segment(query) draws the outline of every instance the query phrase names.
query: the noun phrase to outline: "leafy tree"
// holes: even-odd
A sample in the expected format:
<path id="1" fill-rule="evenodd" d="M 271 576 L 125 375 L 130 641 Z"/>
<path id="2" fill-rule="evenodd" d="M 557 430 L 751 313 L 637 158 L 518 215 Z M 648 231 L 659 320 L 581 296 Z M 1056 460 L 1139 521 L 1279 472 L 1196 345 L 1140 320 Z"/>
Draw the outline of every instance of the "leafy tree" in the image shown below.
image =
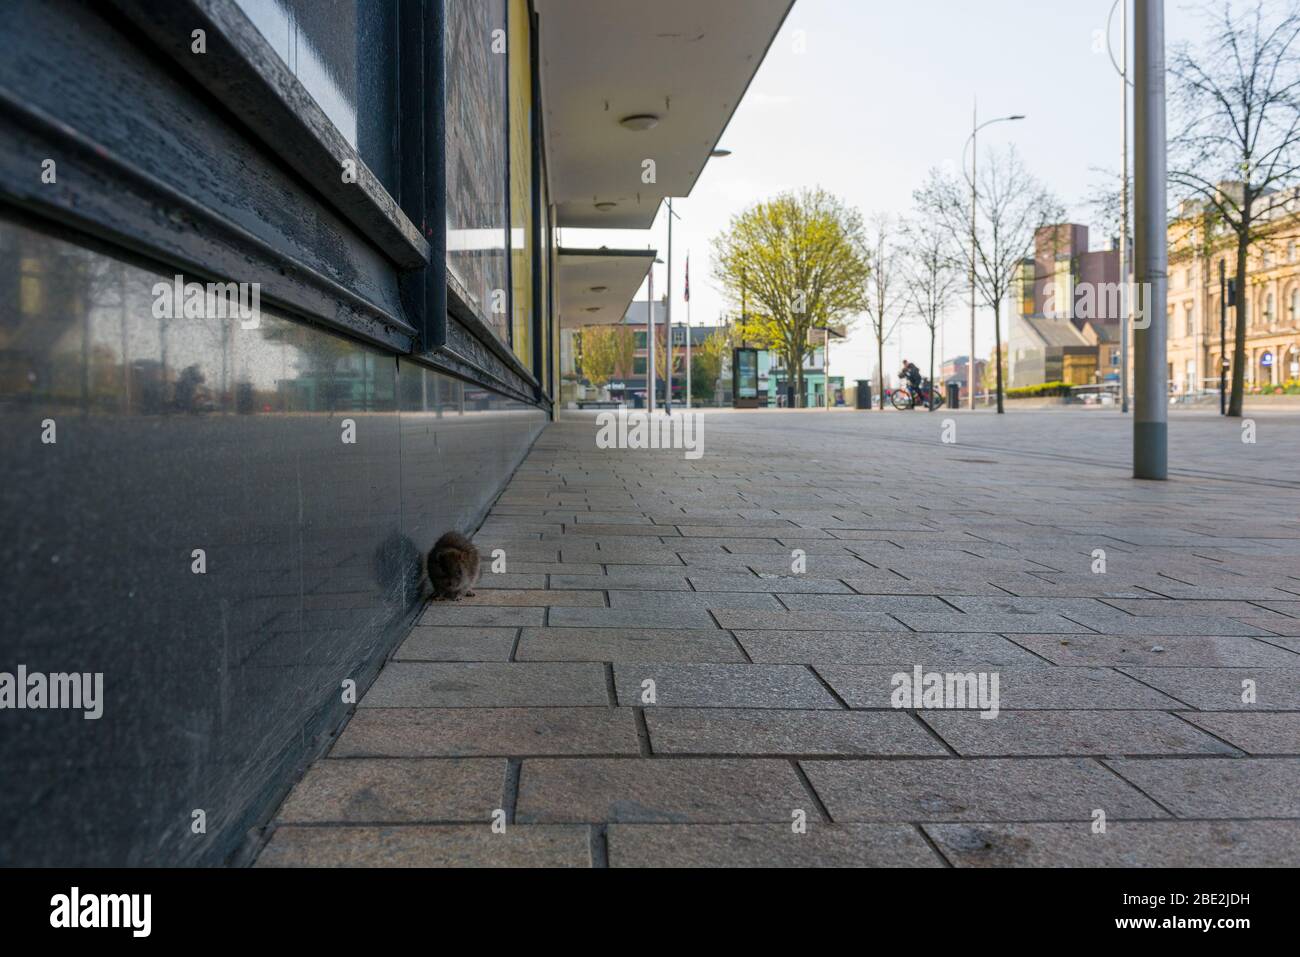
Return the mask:
<path id="1" fill-rule="evenodd" d="M 795 380 L 797 400 L 802 404 L 804 393 L 803 361 L 813 348 L 809 334 L 812 328 L 845 321 L 864 307 L 869 262 L 861 216 L 838 199 L 820 188 L 786 193 L 757 204 L 732 218 L 727 230 L 713 239 L 713 269 L 726 295 L 742 314 L 739 335 L 777 353 Z"/>
<path id="2" fill-rule="evenodd" d="M 1249 247 L 1280 212 L 1300 174 L 1300 2 L 1290 0 L 1277 11 L 1260 0 L 1251 11 L 1239 17 L 1227 0 L 1219 7 L 1206 6 L 1212 26 L 1199 46 L 1183 45 L 1175 49 L 1169 64 L 1173 104 L 1183 124 L 1171 141 L 1170 182 L 1198 199 L 1235 238 L 1237 305 L 1229 416 L 1242 415 L 1246 329 L 1249 317 L 1247 289 Z"/>
<path id="3" fill-rule="evenodd" d="M 707 401 L 713 399 L 725 360 L 732 348 L 732 340 L 729 327 L 720 327 L 692 349 L 691 371 L 692 375 L 692 399 L 699 401 Z"/>
<path id="4" fill-rule="evenodd" d="M 581 332 L 581 368 L 584 376 L 592 386 L 598 389 L 603 388 L 616 375 L 626 376 L 631 373 L 635 348 L 634 332 L 624 324 L 587 326 Z"/>

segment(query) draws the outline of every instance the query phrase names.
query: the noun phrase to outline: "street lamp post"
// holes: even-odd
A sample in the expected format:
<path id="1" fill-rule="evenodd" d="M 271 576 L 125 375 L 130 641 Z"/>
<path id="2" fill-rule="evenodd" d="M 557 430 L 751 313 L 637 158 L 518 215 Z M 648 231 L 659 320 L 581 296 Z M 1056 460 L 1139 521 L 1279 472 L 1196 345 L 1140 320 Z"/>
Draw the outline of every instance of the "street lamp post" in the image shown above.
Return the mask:
<path id="1" fill-rule="evenodd" d="M 674 215 L 672 205 L 672 200 L 670 196 L 667 200 L 668 220 L 667 253 L 667 292 L 665 325 L 666 329 L 666 385 L 665 408 L 666 413 L 670 415 L 672 410 L 673 345 L 672 302 L 672 231 Z"/>
<path id="2" fill-rule="evenodd" d="M 1122 101 L 1121 201 L 1120 257 L 1122 290 L 1120 324 L 1121 351 L 1120 370 L 1121 401 L 1120 411 L 1126 414 L 1129 410 L 1129 379 L 1128 366 L 1129 344 L 1129 309 L 1131 289 L 1130 275 L 1129 232 L 1128 121 L 1128 88 L 1132 85 L 1127 73 L 1128 61 L 1127 35 L 1128 31 L 1128 0 L 1114 0 L 1107 24 L 1107 48 L 1113 65 L 1121 77 Z M 1110 23 L 1115 11 L 1122 3 L 1123 7 L 1121 19 L 1121 60 L 1117 63 L 1110 49 Z"/>
<path id="3" fill-rule="evenodd" d="M 655 404 L 655 392 L 656 378 L 653 307 L 654 303 L 653 288 L 653 265 L 658 262 L 657 257 L 651 264 L 648 275 L 647 296 L 647 315 L 646 366 L 647 400 L 646 405 L 647 413 L 653 413 Z"/>
<path id="4" fill-rule="evenodd" d="M 1141 300 L 1144 325 L 1134 329 L 1134 410 L 1133 461 L 1135 478 L 1160 480 L 1167 479 L 1167 433 L 1168 429 L 1167 348 L 1167 182 L 1164 21 L 1163 0 L 1135 0 L 1134 20 L 1135 114 L 1134 197 L 1135 201 L 1134 260 L 1136 286 Z"/>
<path id="5" fill-rule="evenodd" d="M 977 247 L 977 133 L 984 128 L 999 122 L 1023 120 L 1026 116 L 1019 114 L 997 118 L 978 125 L 977 102 L 973 108 L 972 132 L 963 149 L 963 169 L 964 165 L 964 153 L 968 147 L 971 151 L 971 171 L 970 180 L 972 205 L 970 227 L 971 253 L 969 279 L 970 287 L 970 315 L 971 333 L 970 352 L 968 364 L 968 409 L 975 410 L 975 359 L 976 337 L 976 269 Z M 1000 356 L 994 356 L 994 362 L 1000 362 Z"/>

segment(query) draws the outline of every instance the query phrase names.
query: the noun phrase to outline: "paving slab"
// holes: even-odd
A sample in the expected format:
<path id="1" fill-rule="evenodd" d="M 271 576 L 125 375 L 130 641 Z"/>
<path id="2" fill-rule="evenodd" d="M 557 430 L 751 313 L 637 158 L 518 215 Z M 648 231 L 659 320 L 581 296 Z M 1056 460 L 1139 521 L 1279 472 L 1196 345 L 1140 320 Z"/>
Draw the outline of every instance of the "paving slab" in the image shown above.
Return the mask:
<path id="1" fill-rule="evenodd" d="M 610 704 L 606 687 L 604 666 L 598 663 L 542 663 L 538 662 L 434 663 L 393 661 L 387 665 L 358 704 L 362 708 L 593 706 Z"/>
<path id="2" fill-rule="evenodd" d="M 1145 668 L 1124 666 L 1121 671 L 1201 711 L 1300 711 L 1300 669 L 1262 666 L 1243 668 Z"/>
<path id="3" fill-rule="evenodd" d="M 500 759 L 454 759 L 432 760 L 400 759 L 329 759 L 316 762 L 285 800 L 276 819 L 285 823 L 428 823 L 458 821 L 490 822 L 493 811 L 502 806 L 507 761 Z"/>
<path id="4" fill-rule="evenodd" d="M 887 613 L 858 611 L 834 613 L 803 611 L 757 611 L 726 609 L 716 612 L 715 617 L 722 628 L 740 630 L 775 630 L 779 631 L 798 630 L 818 631 L 833 630 L 888 631 L 906 632 L 915 630 L 901 623 L 899 619 Z"/>
<path id="5" fill-rule="evenodd" d="M 606 607 L 604 595 L 601 591 L 567 591 L 540 589 L 495 589 L 478 589 L 474 595 L 460 599 L 457 604 L 468 606 L 554 607 Z"/>
<path id="6" fill-rule="evenodd" d="M 957 867 L 1088 867 L 1111 868 L 1158 867 L 1188 868 L 1221 867 L 1300 867 L 1300 821 L 1238 821 L 1230 822 L 1162 821 L 1108 823 L 1105 833 L 1094 833 L 1090 821 L 1073 823 L 984 824 L 927 824 L 922 827 L 944 857 Z"/>
<path id="7" fill-rule="evenodd" d="M 893 632 L 878 633 L 834 631 L 736 631 L 735 636 L 753 661 L 767 663 L 848 664 L 889 664 L 911 666 L 916 661 L 941 662 L 950 666 L 966 664 L 1048 666 L 1046 662 L 1000 635 Z"/>
<path id="8" fill-rule="evenodd" d="M 731 573 L 692 574 L 687 577 L 691 587 L 698 592 L 755 592 L 777 594 L 852 594 L 852 589 L 844 581 L 796 576 L 784 576 Z"/>
<path id="9" fill-rule="evenodd" d="M 277 827 L 256 863 L 257 867 L 400 867 L 427 868 L 458 867 L 591 867 L 589 828 L 582 826 L 511 826 L 503 833 L 494 833 L 488 825 L 454 825 L 432 826 L 408 825 L 402 826 Z"/>
<path id="10" fill-rule="evenodd" d="M 789 867 L 943 867 L 943 862 L 912 825 L 835 825 L 816 822 L 809 824 L 805 833 L 795 833 L 788 824 L 657 825 L 611 824 L 606 834 L 610 867 L 743 867 L 766 868 Z"/>
<path id="11" fill-rule="evenodd" d="M 1140 755 L 1236 755 L 1240 752 L 1168 713 L 1147 711 L 1002 711 L 990 719 L 978 712 L 925 710 L 917 713 L 951 747 L 963 756 Z"/>
<path id="12" fill-rule="evenodd" d="M 1247 758 L 1192 761 L 1173 759 L 1107 759 L 1107 765 L 1178 817 L 1243 819 L 1252 818 L 1300 818 L 1300 758 Z"/>
<path id="13" fill-rule="evenodd" d="M 651 750 L 656 754 L 788 756 L 810 755 L 827 756 L 945 756 L 951 753 L 908 713 L 708 708 L 645 708 Z"/>
<path id="14" fill-rule="evenodd" d="M 1228 667 L 1250 665 L 1287 667 L 1300 664 L 1300 658 L 1270 644 L 1247 637 L 1182 635 L 1164 636 L 1129 636 L 1083 634 L 1063 635 L 1016 634 L 1011 640 L 1054 664 L 1074 666 L 1100 665 L 1105 666 L 1153 666 L 1157 667 L 1208 666 Z"/>
<path id="15" fill-rule="evenodd" d="M 416 626 L 394 654 L 394 660 L 421 661 L 508 661 L 519 633 L 519 628 L 498 628 L 435 626 Z"/>
<path id="16" fill-rule="evenodd" d="M 814 803 L 789 761 L 779 760 L 723 759 L 526 759 L 521 770 L 516 818 L 521 823 L 716 823 L 783 822 L 788 827 L 797 809 L 814 818 Z"/>
<path id="17" fill-rule="evenodd" d="M 951 685 L 966 687 L 968 675 L 986 675 L 985 686 L 991 692 L 993 675 L 997 676 L 999 710 L 1077 710 L 1081 709 L 1166 710 L 1182 708 L 1182 703 L 1149 687 L 1129 676 L 1105 668 L 1001 667 L 990 670 L 958 669 L 942 659 L 925 658 L 921 678 L 930 673 L 941 675 L 944 687 L 949 683 L 947 675 L 955 675 Z M 915 688 L 915 665 L 904 668 L 848 665 L 817 665 L 816 670 L 835 692 L 853 708 L 893 708 L 895 690 L 901 686 L 908 689 Z M 908 696 L 909 707 L 921 707 Z M 974 701 L 968 701 L 967 708 L 979 707 Z"/>
<path id="18" fill-rule="evenodd" d="M 801 762 L 801 766 L 835 822 L 908 821 L 987 821 L 1046 820 L 1090 822 L 1093 809 L 1104 808 L 1111 819 L 1168 817 L 1166 811 L 1092 759 L 1076 758 L 975 759 L 939 758 L 847 761 L 829 760 Z"/>
<path id="19" fill-rule="evenodd" d="M 1300 756 L 1300 712 L 1274 713 L 1213 712 L 1209 713 L 1182 713 L 1181 718 L 1206 730 L 1251 755 L 1283 755 Z"/>
<path id="20" fill-rule="evenodd" d="M 423 626 L 466 626 L 511 627 L 526 625 L 541 625 L 545 622 L 546 609 L 527 607 L 499 607 L 469 604 L 463 601 L 442 601 L 429 603 L 417 622 Z"/>
<path id="21" fill-rule="evenodd" d="M 646 661 L 668 663 L 695 662 L 745 662 L 745 656 L 728 632 L 717 629 L 549 628 L 523 628 L 516 654 L 516 661 Z"/>
<path id="22" fill-rule="evenodd" d="M 807 667 L 792 665 L 730 664 L 664 664 L 652 662 L 616 662 L 614 666 L 614 680 L 619 704 L 625 706 L 708 708 L 842 709 L 843 707 Z M 654 704 L 644 699 L 649 689 L 647 682 L 653 682 Z"/>
<path id="23" fill-rule="evenodd" d="M 643 609 L 584 608 L 554 608 L 549 610 L 546 621 L 531 621 L 524 624 L 533 625 L 546 624 L 557 627 L 615 628 L 632 628 L 646 626 L 648 613 Z M 659 628 L 675 628 L 688 629 L 717 627 L 714 619 L 707 610 L 674 607 L 657 610 L 653 617 L 653 624 Z"/>
<path id="24" fill-rule="evenodd" d="M 674 594 L 670 604 L 676 610 L 695 609 L 703 610 L 746 609 L 769 610 L 781 611 L 784 607 L 774 594 L 755 592 L 688 592 Z M 610 608 L 621 610 L 649 611 L 658 616 L 665 604 L 662 595 L 652 591 L 628 591 L 610 590 L 608 594 Z"/>
<path id="25" fill-rule="evenodd" d="M 357 710 L 332 748 L 331 758 L 377 757 L 472 757 L 487 756 L 636 755 L 640 748 L 634 713 L 629 709 L 599 707 L 485 708 L 366 708 Z"/>
<path id="26" fill-rule="evenodd" d="M 896 616 L 909 629 L 921 632 L 975 632 L 1008 634 L 1023 633 L 1071 633 L 1079 631 L 1079 624 L 1057 614 L 918 613 L 901 612 Z"/>

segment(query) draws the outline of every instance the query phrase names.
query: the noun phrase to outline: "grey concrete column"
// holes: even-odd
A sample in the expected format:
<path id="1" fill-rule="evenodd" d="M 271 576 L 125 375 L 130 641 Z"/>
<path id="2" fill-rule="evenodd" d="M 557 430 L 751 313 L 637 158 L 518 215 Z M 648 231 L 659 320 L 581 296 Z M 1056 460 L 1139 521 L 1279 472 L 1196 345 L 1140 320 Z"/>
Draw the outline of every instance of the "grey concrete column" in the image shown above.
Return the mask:
<path id="1" fill-rule="evenodd" d="M 1134 321 L 1134 414 L 1133 459 L 1135 478 L 1164 480 L 1167 476 L 1167 423 L 1168 401 L 1166 344 L 1167 324 L 1167 276 L 1165 62 L 1163 0 L 1135 0 L 1134 40 L 1135 112 L 1134 198 L 1135 206 L 1134 268 L 1138 309 Z"/>

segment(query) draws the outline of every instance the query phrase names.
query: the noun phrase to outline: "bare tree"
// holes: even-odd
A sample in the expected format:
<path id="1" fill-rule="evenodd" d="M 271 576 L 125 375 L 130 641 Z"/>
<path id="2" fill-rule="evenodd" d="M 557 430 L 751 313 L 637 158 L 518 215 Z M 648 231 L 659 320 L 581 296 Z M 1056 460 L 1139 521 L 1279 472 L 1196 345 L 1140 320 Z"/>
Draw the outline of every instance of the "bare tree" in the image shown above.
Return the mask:
<path id="1" fill-rule="evenodd" d="M 884 346 L 905 316 L 908 303 L 904 256 L 897 237 L 898 228 L 894 219 L 886 215 L 875 215 L 867 226 L 867 241 L 870 258 L 870 271 L 866 281 L 866 294 L 863 309 L 869 319 L 877 348 L 879 409 L 884 409 Z"/>
<path id="2" fill-rule="evenodd" d="M 970 182 L 932 169 L 924 186 L 913 195 L 923 215 L 930 216 L 951 237 L 953 248 L 960 251 L 962 265 L 968 275 L 973 274 L 978 296 L 995 311 L 995 355 L 1002 355 L 1001 310 L 1021 262 L 1031 253 L 1036 228 L 1060 221 L 1065 214 L 1062 205 L 1025 167 L 1013 145 L 981 162 L 975 220 L 972 228 Z M 997 412 L 1004 413 L 1002 364 L 996 364 Z"/>
<path id="3" fill-rule="evenodd" d="M 1124 184 L 1116 169 L 1092 166 L 1089 171 L 1099 179 L 1092 181 L 1083 203 L 1091 210 L 1091 221 L 1097 225 L 1108 242 L 1117 241 L 1123 229 L 1123 214 L 1122 191 Z M 1127 183 L 1130 197 L 1133 191 L 1132 176 Z M 1132 231 L 1130 226 L 1127 237 L 1131 247 Z"/>
<path id="4" fill-rule="evenodd" d="M 1300 175 L 1300 2 L 1289 0 L 1282 5 L 1257 2 L 1252 11 L 1238 16 L 1229 0 L 1219 8 L 1205 8 L 1212 25 L 1203 43 L 1195 48 L 1186 43 L 1175 50 L 1169 62 L 1173 103 L 1182 126 L 1171 142 L 1170 182 L 1201 202 L 1223 229 L 1235 235 L 1237 306 L 1229 416 L 1242 415 L 1246 331 L 1249 315 L 1247 288 L 1249 248 L 1291 196 L 1289 189 Z"/>
<path id="5" fill-rule="evenodd" d="M 936 384 L 935 369 L 935 342 L 939 325 L 955 295 L 960 282 L 959 253 L 954 249 L 952 236 L 932 218 L 919 214 L 904 226 L 904 234 L 908 245 L 907 268 L 909 282 L 908 301 L 929 332 L 929 376 L 930 382 L 929 411 L 934 410 Z"/>

